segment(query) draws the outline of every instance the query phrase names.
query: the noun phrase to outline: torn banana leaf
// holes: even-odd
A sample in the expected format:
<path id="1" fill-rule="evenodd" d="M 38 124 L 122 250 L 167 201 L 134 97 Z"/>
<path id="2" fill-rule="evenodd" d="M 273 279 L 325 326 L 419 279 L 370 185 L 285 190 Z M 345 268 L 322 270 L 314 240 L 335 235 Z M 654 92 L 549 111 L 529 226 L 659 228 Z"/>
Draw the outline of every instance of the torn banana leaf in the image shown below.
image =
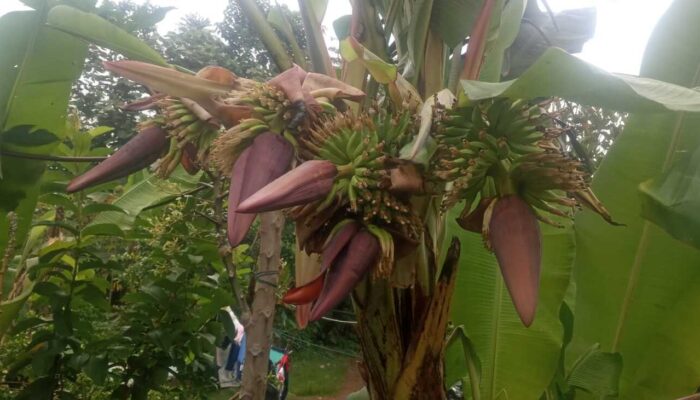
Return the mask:
<path id="1" fill-rule="evenodd" d="M 700 249 L 700 147 L 691 155 L 687 156 L 680 160 L 666 172 L 660 176 L 641 183 L 639 189 L 642 199 L 642 216 L 660 227 L 675 238 Z"/>

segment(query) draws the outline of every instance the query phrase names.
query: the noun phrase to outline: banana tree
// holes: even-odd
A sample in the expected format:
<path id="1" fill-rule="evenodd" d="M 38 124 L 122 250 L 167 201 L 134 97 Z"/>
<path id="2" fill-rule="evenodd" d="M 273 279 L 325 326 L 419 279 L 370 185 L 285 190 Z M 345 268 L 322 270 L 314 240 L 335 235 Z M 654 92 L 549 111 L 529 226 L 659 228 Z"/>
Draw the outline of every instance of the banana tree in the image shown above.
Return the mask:
<path id="1" fill-rule="evenodd" d="M 300 327 L 322 317 L 349 294 L 355 307 L 364 360 L 360 369 L 373 399 L 445 398 L 443 361 L 449 320 L 487 323 L 499 330 L 471 338 L 478 353 L 489 333 L 498 341 L 502 317 L 469 316 L 470 302 L 450 313 L 451 302 L 482 290 L 497 293 L 496 301 L 504 316 L 516 314 L 523 326 L 508 327 L 510 334 L 527 333 L 504 342 L 520 348 L 539 341 L 550 355 L 559 324 L 550 311 L 559 308 L 568 280 L 558 279 L 555 293 L 540 293 L 540 268 L 544 261 L 543 279 L 552 271 L 549 263 L 563 260 L 547 256 L 549 226 L 542 238 L 539 221 L 555 227 L 566 226 L 576 208 L 588 207 L 609 224 L 617 224 L 588 186 L 589 178 L 579 161 L 564 153 L 559 138 L 564 129 L 549 112 L 548 99 L 556 96 L 624 111 L 700 111 L 700 96 L 693 90 L 652 80 L 609 74 L 557 50 L 549 50 L 515 81 L 487 83 L 501 76 L 503 53 L 516 38 L 525 1 L 460 1 L 456 10 L 446 1 L 354 1 L 353 15 L 338 23 L 343 63 L 339 77 L 334 74 L 318 28 L 322 14 L 318 2 L 300 2 L 315 72 L 293 65 L 279 38 L 251 0 L 240 2 L 284 72 L 265 83 L 247 80 L 216 66 L 192 74 L 133 60 L 105 64 L 107 70 L 148 86 L 154 95 L 126 108 L 155 110 L 156 116 L 143 123 L 140 133 L 111 157 L 67 186 L 68 191 L 84 190 L 101 182 L 123 177 L 155 161 L 155 170 L 165 179 L 179 164 L 192 173 L 203 168 L 221 185 L 221 176 L 229 177 L 227 234 L 229 247 L 238 245 L 258 212 L 272 234 L 263 236 L 259 272 L 273 271 L 280 255 L 274 226 L 279 227 L 279 214 L 269 212 L 283 210 L 296 222 L 299 251 L 317 255 L 298 265 L 298 280 L 283 300 L 296 305 Z M 508 392 L 538 397 L 553 375 L 560 348 L 554 349 L 555 358 L 535 367 L 539 388 L 514 380 L 510 392 L 493 373 L 487 376 L 489 399 Z M 271 324 L 272 304 L 263 300 L 257 306 L 262 326 L 248 352 L 250 366 L 265 360 L 269 338 L 263 338 Z M 457 273 L 474 274 L 470 262 L 491 269 L 500 267 L 507 294 L 498 276 L 493 287 L 457 286 Z M 243 397 L 259 399 L 264 393 L 264 375 L 251 373 L 244 384 Z M 458 234 L 464 245 L 444 232 L 448 221 L 451 228 L 479 234 Z M 482 392 L 476 380 L 470 382 L 475 397 Z M 488 357 L 495 361 L 501 348 L 493 347 Z M 483 240 L 489 255 L 473 245 Z M 63 26 L 65 30 L 80 31 L 80 26 Z M 260 276 L 259 283 L 276 283 Z M 541 286 L 550 291 L 550 280 Z M 461 50 L 468 36 L 466 54 Z"/>
<path id="2" fill-rule="evenodd" d="M 600 214 L 608 225 L 618 225 L 587 187 L 588 179 L 577 161 L 558 154 L 560 128 L 547 113 L 538 113 L 547 105 L 532 99 L 563 97 L 579 102 L 629 112 L 698 111 L 698 95 L 686 89 L 653 81 L 609 74 L 558 51 L 549 51 L 516 81 L 490 85 L 472 81 L 477 78 L 491 80 L 501 72 L 500 55 L 514 40 L 524 3 L 478 3 L 463 69 L 460 40 L 450 45 L 450 15 L 445 15 L 445 2 L 396 2 L 354 2 L 353 15 L 337 25 L 348 27 L 340 49 L 345 61 L 341 77 L 372 95 L 381 84 L 391 104 L 389 113 L 399 126 L 402 111 L 420 115 L 412 140 L 392 146 L 398 136 L 375 123 L 360 135 L 369 138 L 364 159 L 353 165 L 359 172 L 348 176 L 347 163 L 356 161 L 347 153 L 357 145 L 347 127 L 334 121 L 313 133 L 307 162 L 250 197 L 238 209 L 244 212 L 292 207 L 290 216 L 303 224 L 298 236 L 305 251 L 321 253 L 321 266 L 289 293 L 286 300 L 300 305 L 300 324 L 306 323 L 303 303 L 312 303 L 310 319 L 317 318 L 354 285 L 352 296 L 358 315 L 358 331 L 365 358 L 363 370 L 372 398 L 417 398 L 443 394 L 439 383 L 446 311 L 441 306 L 452 290 L 449 281 L 456 250 L 445 252 L 440 210 L 425 204 L 448 208 L 461 229 L 479 231 L 497 255 L 495 261 L 472 244 L 477 236 L 459 235 L 470 244 L 461 265 L 466 268 L 477 257 L 482 268 L 501 266 L 509 296 L 496 276 L 495 287 L 474 288 L 484 279 L 469 280 L 453 295 L 457 302 L 474 291 L 496 297 L 494 308 L 505 311 L 489 316 L 470 314 L 468 301 L 452 313 L 455 322 L 481 323 L 474 345 L 492 361 L 503 351 L 523 356 L 511 367 L 499 368 L 496 363 L 483 363 L 489 385 L 479 389 L 479 382 L 472 382 L 473 397 L 494 398 L 510 395 L 537 399 L 552 379 L 563 341 L 558 313 L 568 284 L 573 243 L 567 230 L 545 236 L 546 293 L 537 296 L 540 239 L 535 217 L 556 227 L 569 226 L 572 208 L 582 205 Z M 412 211 L 422 220 L 417 246 L 405 250 L 406 231 L 390 227 L 404 217 L 385 194 L 363 196 L 368 187 L 391 196 L 408 196 Z M 465 78 L 454 95 L 459 98 L 455 107 L 440 89 L 458 71 Z M 345 219 L 323 214 L 334 202 L 341 202 Z M 362 236 L 362 225 L 377 237 L 378 246 Z M 508 326 L 514 313 L 530 328 Z M 526 357 L 533 354 L 543 360 L 542 365 L 529 364 Z M 373 130 L 383 145 L 379 154 L 373 146 Z M 580 377 L 591 364 L 584 363 L 571 377 Z M 536 315 L 538 297 L 548 307 Z M 387 108 L 365 109 L 375 117 Z M 383 156 L 401 160 L 382 165 Z M 516 311 L 500 301 L 510 297 Z M 483 346 L 485 340 L 510 346 Z M 394 267 L 386 268 L 393 247 Z M 362 246 L 366 251 L 360 256 L 354 251 Z M 469 268 L 468 274 L 486 272 Z M 322 237 L 309 236 L 309 228 Z M 442 259 L 446 263 L 441 270 L 437 267 Z M 535 126 L 534 132 L 522 127 Z"/>

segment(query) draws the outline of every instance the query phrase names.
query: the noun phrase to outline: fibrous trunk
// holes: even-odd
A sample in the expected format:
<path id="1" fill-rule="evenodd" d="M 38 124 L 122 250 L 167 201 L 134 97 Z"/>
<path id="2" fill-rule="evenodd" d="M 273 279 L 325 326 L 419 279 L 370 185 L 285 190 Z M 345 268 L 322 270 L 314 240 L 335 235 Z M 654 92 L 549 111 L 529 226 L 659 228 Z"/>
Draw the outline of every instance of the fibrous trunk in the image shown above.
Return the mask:
<path id="1" fill-rule="evenodd" d="M 362 375 L 366 382 L 372 400 L 392 399 L 397 400 L 424 399 L 438 400 L 445 399 L 443 359 L 450 301 L 454 287 L 457 263 L 460 250 L 458 241 L 454 241 L 451 245 L 439 277 L 430 294 L 423 293 L 418 286 L 411 289 L 396 289 L 386 280 L 373 280 L 369 278 L 355 290 L 353 297 L 358 317 L 358 333 L 363 353 Z"/>
<path id="2" fill-rule="evenodd" d="M 251 319 L 245 324 L 246 342 L 246 350 L 242 387 L 239 398 L 246 400 L 264 400 L 267 386 L 268 364 L 272 335 L 273 322 L 275 306 L 275 289 L 278 279 L 278 273 L 280 264 L 281 238 L 284 218 L 281 212 L 276 211 L 262 214 L 260 222 L 260 248 L 256 271 L 256 281 L 251 309 Z"/>

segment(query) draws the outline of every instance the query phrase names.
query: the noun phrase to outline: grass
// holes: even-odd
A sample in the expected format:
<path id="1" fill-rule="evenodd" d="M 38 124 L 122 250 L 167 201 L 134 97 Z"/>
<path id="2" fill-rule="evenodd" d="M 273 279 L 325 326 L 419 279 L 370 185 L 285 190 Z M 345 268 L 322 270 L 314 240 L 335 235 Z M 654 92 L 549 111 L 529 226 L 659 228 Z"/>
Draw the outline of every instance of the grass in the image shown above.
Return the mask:
<path id="1" fill-rule="evenodd" d="M 335 394 L 343 385 L 345 376 L 351 360 L 346 357 L 332 353 L 320 353 L 311 349 L 303 349 L 305 350 L 296 351 L 291 355 L 290 386 L 289 392 L 297 396 L 327 396 Z"/>
<path id="2" fill-rule="evenodd" d="M 209 394 L 208 395 L 208 400 L 227 400 L 231 398 L 236 392 L 236 389 L 223 389 Z"/>
<path id="3" fill-rule="evenodd" d="M 292 352 L 291 356 L 290 385 L 288 398 L 292 400 L 309 396 L 331 396 L 338 392 L 343 385 L 347 370 L 350 366 L 351 359 L 341 355 L 309 349 L 305 349 Z M 209 395 L 209 400 L 227 400 L 236 393 L 236 389 L 223 389 Z"/>

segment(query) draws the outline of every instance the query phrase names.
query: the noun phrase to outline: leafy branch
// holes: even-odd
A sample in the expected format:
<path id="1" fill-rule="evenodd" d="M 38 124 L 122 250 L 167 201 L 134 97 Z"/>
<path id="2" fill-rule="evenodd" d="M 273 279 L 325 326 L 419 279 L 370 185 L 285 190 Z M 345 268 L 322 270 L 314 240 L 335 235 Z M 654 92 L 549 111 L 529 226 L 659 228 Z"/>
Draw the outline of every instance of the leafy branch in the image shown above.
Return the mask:
<path id="1" fill-rule="evenodd" d="M 223 216 L 223 203 L 225 196 L 222 195 L 223 183 L 222 177 L 216 173 L 207 172 L 213 182 L 214 219 L 208 219 L 215 224 L 216 228 L 218 244 L 218 251 L 220 255 L 228 274 L 228 278 L 234 295 L 238 302 L 241 308 L 241 322 L 245 325 L 250 317 L 250 309 L 245 297 L 236 277 L 236 267 L 231 257 L 231 247 L 227 241 L 225 222 Z"/>

